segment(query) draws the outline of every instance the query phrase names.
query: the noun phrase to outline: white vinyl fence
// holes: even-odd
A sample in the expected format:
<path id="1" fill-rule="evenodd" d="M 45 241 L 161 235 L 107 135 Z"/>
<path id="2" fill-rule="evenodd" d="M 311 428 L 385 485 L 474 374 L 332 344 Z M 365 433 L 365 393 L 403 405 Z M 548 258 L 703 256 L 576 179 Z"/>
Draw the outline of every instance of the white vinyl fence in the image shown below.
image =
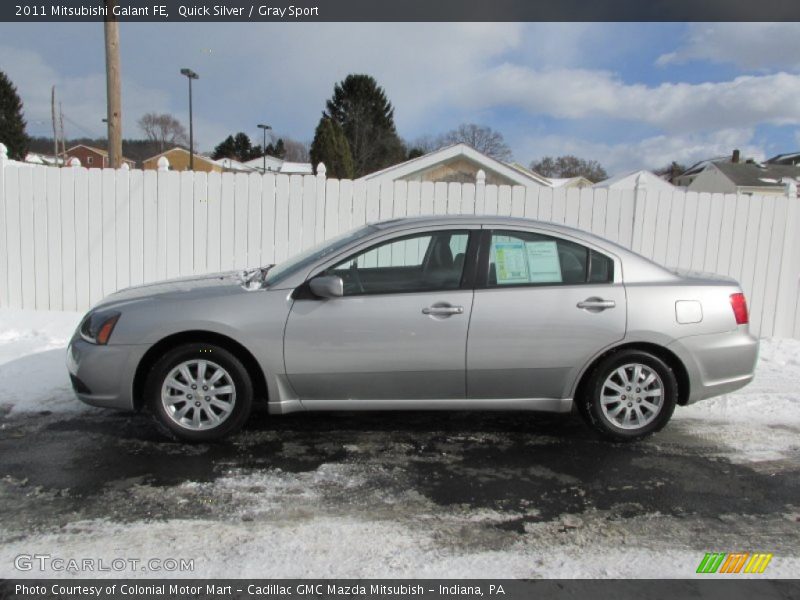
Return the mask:
<path id="1" fill-rule="evenodd" d="M 751 329 L 760 336 L 800 337 L 798 290 L 800 270 L 800 216 L 796 188 L 789 189 L 784 197 L 648 191 L 643 186 L 631 191 L 559 189 L 486 185 L 480 175 L 476 184 L 399 182 L 384 184 L 326 179 L 323 166 L 318 175 L 292 176 L 269 174 L 217 173 L 66 168 L 30 166 L 8 161 L 0 144 L 0 307 L 82 311 L 109 293 L 125 287 L 173 277 L 277 263 L 307 247 L 369 221 L 424 214 L 500 214 L 552 221 L 587 230 L 619 243 L 665 265 L 730 275 L 742 283 L 751 307 Z"/>

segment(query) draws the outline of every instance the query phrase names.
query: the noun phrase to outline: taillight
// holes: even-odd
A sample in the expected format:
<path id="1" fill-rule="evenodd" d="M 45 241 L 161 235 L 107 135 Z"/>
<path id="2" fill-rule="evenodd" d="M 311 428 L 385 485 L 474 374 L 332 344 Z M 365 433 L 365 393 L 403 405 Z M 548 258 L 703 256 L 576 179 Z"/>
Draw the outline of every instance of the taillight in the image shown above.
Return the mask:
<path id="1" fill-rule="evenodd" d="M 743 293 L 735 293 L 730 296 L 730 300 L 737 325 L 748 324 L 749 320 L 748 315 L 748 311 L 745 297 Z"/>

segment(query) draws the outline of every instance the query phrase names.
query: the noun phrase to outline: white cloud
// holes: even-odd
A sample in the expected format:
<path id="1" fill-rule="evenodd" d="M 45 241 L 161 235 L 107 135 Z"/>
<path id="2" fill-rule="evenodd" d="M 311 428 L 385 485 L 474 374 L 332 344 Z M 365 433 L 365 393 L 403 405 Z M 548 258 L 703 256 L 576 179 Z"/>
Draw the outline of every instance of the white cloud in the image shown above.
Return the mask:
<path id="1" fill-rule="evenodd" d="M 593 142 L 574 137 L 553 135 L 526 138 L 519 143 L 517 155 L 529 157 L 533 160 L 549 155 L 554 156 L 571 154 L 587 159 L 598 160 L 611 175 L 641 168 L 654 169 L 666 166 L 674 161 L 687 166 L 705 158 L 728 155 L 734 148 L 739 148 L 744 156 L 763 160 L 764 154 L 760 146 L 753 142 L 754 131 L 750 129 L 726 129 L 707 134 L 695 133 L 672 135 L 656 135 L 632 142 L 613 144 Z"/>
<path id="2" fill-rule="evenodd" d="M 657 61 L 658 65 L 681 64 L 695 60 L 703 60 L 719 63 L 732 64 L 744 69 L 753 70 L 800 70 L 800 23 L 697 23 L 689 25 L 687 34 L 681 45 L 676 51 L 664 54 Z"/>
<path id="3" fill-rule="evenodd" d="M 563 69 L 537 70 L 510 63 L 485 71 L 458 94 L 457 101 L 475 107 L 506 105 L 520 107 L 532 113 L 567 119 L 589 118 L 630 120 L 660 127 L 669 132 L 751 127 L 762 123 L 785 124 L 800 124 L 800 76 L 786 73 L 756 76 L 742 76 L 728 81 L 693 84 L 685 83 L 663 83 L 654 87 L 639 83 L 627 84 L 611 72 L 581 69 Z"/>
<path id="4" fill-rule="evenodd" d="M 49 65 L 41 55 L 34 51 L 1 46 L 2 68 L 9 76 L 16 86 L 24 104 L 24 110 L 29 132 L 35 135 L 51 135 L 51 86 L 56 85 L 56 100 L 61 103 L 66 118 L 65 127 L 68 137 L 103 136 L 106 128 L 101 120 L 106 114 L 106 86 L 104 73 L 92 73 L 68 76 L 59 73 Z M 149 110 L 160 110 L 168 106 L 168 96 L 165 92 L 142 85 L 129 79 L 123 79 L 123 130 L 132 130 L 138 117 Z"/>

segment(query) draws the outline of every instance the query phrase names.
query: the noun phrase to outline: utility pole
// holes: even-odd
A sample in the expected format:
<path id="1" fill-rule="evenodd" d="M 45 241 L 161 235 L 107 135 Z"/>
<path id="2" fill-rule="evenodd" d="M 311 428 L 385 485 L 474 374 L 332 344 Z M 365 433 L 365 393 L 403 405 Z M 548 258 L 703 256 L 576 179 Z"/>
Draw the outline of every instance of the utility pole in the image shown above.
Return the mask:
<path id="1" fill-rule="evenodd" d="M 63 164 L 66 164 L 66 157 L 67 159 L 66 151 L 65 134 L 63 116 L 63 111 L 62 106 L 59 100 L 59 125 L 61 142 L 62 156 Z"/>
<path id="2" fill-rule="evenodd" d="M 121 99 L 121 75 L 119 45 L 119 23 L 113 15 L 113 9 L 116 4 L 116 0 L 103 0 L 107 10 L 104 26 L 105 38 L 107 92 L 108 146 L 110 168 L 120 168 L 122 163 L 122 142 L 121 119 L 122 114 Z"/>
<path id="3" fill-rule="evenodd" d="M 199 78 L 198 74 L 188 68 L 184 68 L 180 70 L 181 74 L 187 77 L 189 85 L 189 147 L 189 170 L 193 172 L 193 159 L 194 155 L 193 134 L 193 124 L 192 91 L 192 81 Z"/>
<path id="4" fill-rule="evenodd" d="M 54 150 L 53 158 L 55 163 L 55 166 L 59 166 L 58 155 L 59 157 L 58 146 L 58 140 L 56 120 L 55 101 L 55 86 L 52 86 L 51 91 L 51 114 L 53 134 Z"/>
<path id="5" fill-rule="evenodd" d="M 263 156 L 263 167 L 262 169 L 263 173 L 266 173 L 266 138 L 267 130 L 272 130 L 271 126 L 264 124 L 258 124 L 257 126 L 263 130 L 263 144 L 262 148 Z"/>

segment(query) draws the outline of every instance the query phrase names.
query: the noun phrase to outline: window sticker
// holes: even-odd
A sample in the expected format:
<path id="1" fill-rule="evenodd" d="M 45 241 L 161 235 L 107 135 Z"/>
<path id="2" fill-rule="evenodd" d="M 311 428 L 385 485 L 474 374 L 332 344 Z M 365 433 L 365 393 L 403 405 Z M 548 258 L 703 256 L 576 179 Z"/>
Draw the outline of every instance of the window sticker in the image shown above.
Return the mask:
<path id="1" fill-rule="evenodd" d="M 526 258 L 525 243 L 522 241 L 493 241 L 493 246 L 496 269 L 496 276 L 497 284 L 526 283 L 529 281 L 528 274 L 528 261 Z"/>
<path id="2" fill-rule="evenodd" d="M 532 283 L 558 283 L 562 282 L 561 268 L 556 241 L 534 241 L 536 242 L 525 242 L 529 274 L 528 281 Z"/>

